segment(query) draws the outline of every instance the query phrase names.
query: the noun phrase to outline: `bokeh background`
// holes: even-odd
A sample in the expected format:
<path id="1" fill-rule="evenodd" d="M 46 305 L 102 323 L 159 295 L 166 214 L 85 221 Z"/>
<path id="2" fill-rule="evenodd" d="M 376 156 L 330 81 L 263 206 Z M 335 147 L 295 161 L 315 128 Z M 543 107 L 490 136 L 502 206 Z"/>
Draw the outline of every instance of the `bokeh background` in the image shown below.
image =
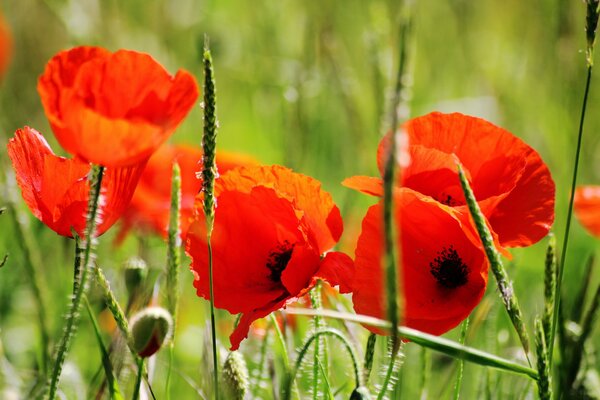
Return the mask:
<path id="1" fill-rule="evenodd" d="M 82 44 L 99 45 L 112 50 L 127 48 L 150 53 L 171 72 L 184 67 L 202 81 L 201 56 L 205 33 L 210 37 L 218 89 L 219 149 L 249 154 L 266 164 L 279 163 L 319 179 L 340 206 L 345 220 L 345 232 L 339 248 L 351 254 L 367 206 L 375 201 L 339 185 L 348 175 L 376 175 L 375 157 L 378 140 L 389 125 L 389 101 L 397 60 L 401 0 L 279 0 L 275 1 L 209 0 L 0 0 L 0 8 L 13 34 L 13 58 L 0 86 L 0 160 L 2 196 L 8 195 L 12 180 L 5 145 L 16 129 L 28 124 L 44 134 L 56 153 L 62 153 L 46 121 L 35 87 L 47 60 L 60 50 Z M 486 118 L 529 142 L 549 165 L 557 185 L 556 237 L 562 241 L 578 123 L 585 80 L 585 4 L 580 1 L 554 0 L 477 0 L 420 0 L 413 3 L 408 92 L 404 102 L 412 117 L 435 111 L 457 111 Z M 11 395 L 24 399 L 32 383 L 38 344 L 34 305 L 10 214 L 0 216 L 0 256 L 9 252 L 8 262 L 0 271 L 0 398 Z M 185 258 L 181 284 L 182 302 L 175 355 L 176 371 L 171 385 L 180 398 L 198 397 L 205 381 L 210 382 L 206 329 L 208 303 L 196 297 Z M 49 297 L 48 309 L 53 338 L 59 337 L 71 287 L 73 243 L 54 234 L 30 215 L 19 198 L 19 206 L 27 217 L 43 260 L 42 280 Z M 430 397 L 450 397 L 456 362 L 407 343 L 400 388 L 396 396 L 418 397 L 424 375 Z M 509 358 L 520 358 L 517 344 L 491 278 L 489 292 L 477 310 L 466 343 Z M 133 254 L 143 255 L 160 283 L 167 250 L 160 239 L 131 235 L 121 247 L 113 246 L 115 228 L 100 240 L 98 259 L 119 296 L 125 296 L 120 265 Z M 530 248 L 515 250 L 507 264 L 530 327 L 534 316 L 543 310 L 542 292 L 544 255 L 547 239 Z M 69 398 L 89 398 L 88 384 L 101 362 L 86 317 L 69 357 L 62 386 Z M 498 398 L 526 396 L 534 389 L 524 378 L 466 364 L 463 398 L 487 395 Z M 592 79 L 579 182 L 600 184 L 600 79 Z M 564 278 L 565 308 L 569 311 L 581 282 L 585 261 L 598 250 L 598 242 L 574 222 Z M 198 105 L 170 141 L 200 144 L 203 113 Z M 332 381 L 343 399 L 353 388 L 342 385 L 352 377 L 343 355 L 333 355 Z M 251 338 L 241 347 L 251 368 L 255 367 L 260 338 Z M 296 333 L 288 337 L 291 350 L 300 345 L 309 324 L 301 318 Z M 162 354 L 155 360 L 156 389 L 161 394 L 166 356 Z M 220 313 L 224 325 L 218 335 L 225 346 L 233 317 Z M 356 325 L 348 328 L 363 350 L 367 331 Z M 337 299 L 331 307 L 348 307 L 347 299 Z M 270 387 L 266 384 L 259 397 L 270 398 Z M 105 329 L 110 330 L 110 317 L 105 320 Z M 278 367 L 277 350 L 271 351 Z M 447 335 L 456 339 L 458 329 Z"/>

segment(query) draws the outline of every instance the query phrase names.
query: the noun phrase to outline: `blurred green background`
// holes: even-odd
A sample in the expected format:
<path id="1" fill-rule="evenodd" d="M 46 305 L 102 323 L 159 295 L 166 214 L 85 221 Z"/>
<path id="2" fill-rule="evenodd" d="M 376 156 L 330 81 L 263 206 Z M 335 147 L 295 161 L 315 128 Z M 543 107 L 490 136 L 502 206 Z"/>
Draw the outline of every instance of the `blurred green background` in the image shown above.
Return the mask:
<path id="1" fill-rule="evenodd" d="M 348 175 L 376 175 L 376 145 L 388 123 L 389 99 L 396 69 L 401 1 L 385 0 L 260 1 L 224 0 L 0 0 L 0 8 L 13 32 L 14 50 L 11 66 L 0 85 L 0 166 L 3 175 L 10 167 L 4 145 L 16 129 L 27 124 L 43 133 L 57 153 L 64 154 L 53 137 L 36 92 L 37 79 L 49 59 L 59 50 L 82 44 L 97 45 L 113 50 L 127 48 L 150 53 L 171 72 L 184 67 L 201 80 L 201 53 L 205 33 L 210 37 L 218 89 L 219 149 L 248 153 L 266 164 L 280 163 L 321 180 L 343 211 L 346 229 L 340 246 L 352 255 L 362 216 L 373 200 L 339 185 Z M 556 236 L 562 242 L 579 115 L 585 80 L 585 4 L 580 1 L 419 0 L 414 2 L 407 103 L 413 117 L 433 111 L 457 111 L 486 118 L 527 141 L 547 161 L 557 185 Z M 0 397 L 25 396 L 33 380 L 38 344 L 34 306 L 10 215 L 0 216 L 0 256 L 8 251 L 10 257 L 0 273 Z M 175 351 L 177 372 L 172 383 L 176 398 L 194 398 L 203 381 L 210 381 L 206 350 L 207 302 L 196 297 L 185 259 L 179 336 Z M 44 227 L 26 211 L 45 267 L 42 280 L 51 300 L 48 304 L 52 338 L 58 338 L 72 283 L 72 244 Z M 536 314 L 542 312 L 543 257 L 546 239 L 531 248 L 515 250 L 508 267 L 530 327 Z M 510 358 L 519 357 L 517 344 L 492 283 L 480 311 L 486 319 L 471 329 L 467 344 Z M 87 384 L 100 365 L 98 352 L 85 316 L 62 381 L 68 398 L 87 398 Z M 523 378 L 467 364 L 463 392 L 464 398 L 475 398 L 490 390 L 494 397 L 525 395 L 534 388 Z M 600 184 L 600 112 L 600 79 L 592 79 L 579 182 Z M 580 284 L 585 260 L 598 249 L 598 243 L 574 222 L 565 273 L 564 291 L 568 311 Z M 140 252 L 139 238 L 131 237 L 122 247 L 113 248 L 114 229 L 101 238 L 98 258 L 119 296 L 125 296 L 120 267 L 129 256 Z M 424 371 L 422 350 L 407 343 L 399 394 L 416 399 Z M 447 358 L 426 353 L 431 362 L 430 397 L 451 395 L 452 379 L 456 363 Z M 197 106 L 172 138 L 173 142 L 201 143 L 202 111 Z M 157 276 L 165 265 L 165 247 L 159 239 L 145 239 L 144 256 Z M 334 356 L 334 383 L 338 388 L 352 375 L 343 356 Z M 252 368 L 260 342 L 257 338 L 246 341 L 241 348 Z M 167 356 L 162 353 L 155 362 L 156 387 L 161 389 Z M 358 326 L 349 328 L 363 349 L 367 332 Z M 290 350 L 301 343 L 307 324 L 302 322 L 299 333 L 290 338 Z M 348 385 L 339 393 L 342 399 L 353 389 Z M 226 346 L 228 326 L 219 335 Z M 258 396 L 270 399 L 269 386 Z M 448 335 L 456 339 L 458 329 Z M 222 319 L 234 319 L 222 312 Z"/>

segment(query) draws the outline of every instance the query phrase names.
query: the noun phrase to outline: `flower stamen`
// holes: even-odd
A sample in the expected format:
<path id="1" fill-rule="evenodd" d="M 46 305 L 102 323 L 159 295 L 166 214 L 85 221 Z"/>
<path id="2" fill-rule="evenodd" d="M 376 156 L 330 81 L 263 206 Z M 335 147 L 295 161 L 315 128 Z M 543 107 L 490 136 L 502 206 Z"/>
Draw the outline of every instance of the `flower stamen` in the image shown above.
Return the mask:
<path id="1" fill-rule="evenodd" d="M 438 252 L 438 256 L 430 264 L 430 272 L 439 284 L 449 289 L 454 289 L 467 283 L 468 279 L 469 268 L 462 260 L 452 245 L 449 248 L 443 247 L 442 251 Z"/>

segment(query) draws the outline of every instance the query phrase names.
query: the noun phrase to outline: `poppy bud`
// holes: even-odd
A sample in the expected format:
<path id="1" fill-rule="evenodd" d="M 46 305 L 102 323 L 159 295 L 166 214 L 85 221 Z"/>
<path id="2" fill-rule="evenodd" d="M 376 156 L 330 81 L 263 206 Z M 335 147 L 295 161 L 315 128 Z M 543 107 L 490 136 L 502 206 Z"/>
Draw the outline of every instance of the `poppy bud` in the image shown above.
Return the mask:
<path id="1" fill-rule="evenodd" d="M 221 380 L 223 384 L 223 389 L 226 394 L 226 399 L 243 400 L 246 393 L 247 393 L 249 386 L 248 370 L 242 354 L 237 351 L 233 351 L 228 354 L 223 367 Z"/>
<path id="2" fill-rule="evenodd" d="M 173 321 L 169 312 L 161 307 L 148 307 L 138 313 L 132 318 L 130 323 L 131 327 L 131 346 L 136 353 L 141 357 L 149 357 L 158 351 L 166 340 L 170 339 L 173 327 Z"/>
<path id="3" fill-rule="evenodd" d="M 131 296 L 135 293 L 142 284 L 147 277 L 148 269 L 146 263 L 143 259 L 137 257 L 133 257 L 125 262 L 124 267 L 124 274 L 126 287 L 129 294 Z"/>
<path id="4" fill-rule="evenodd" d="M 350 400 L 370 400 L 371 396 L 369 391 L 367 387 L 363 386 L 359 386 L 355 388 L 350 397 Z"/>

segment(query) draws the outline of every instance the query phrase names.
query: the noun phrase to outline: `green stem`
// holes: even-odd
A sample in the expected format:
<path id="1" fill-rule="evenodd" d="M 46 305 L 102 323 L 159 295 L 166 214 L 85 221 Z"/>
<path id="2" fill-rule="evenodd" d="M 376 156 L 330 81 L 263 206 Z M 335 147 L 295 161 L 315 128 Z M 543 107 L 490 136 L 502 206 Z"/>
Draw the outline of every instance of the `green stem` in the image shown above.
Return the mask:
<path id="1" fill-rule="evenodd" d="M 284 363 L 285 371 L 284 383 L 282 386 L 282 392 L 281 394 L 282 398 L 287 399 L 291 398 L 291 387 L 287 385 L 288 382 L 292 383 L 291 376 L 292 372 L 290 359 L 285 341 L 285 339 L 274 314 L 275 313 L 271 313 L 270 317 L 275 330 L 276 335 L 281 351 Z M 299 393 L 297 398 L 300 398 Z"/>
<path id="2" fill-rule="evenodd" d="M 548 344 L 549 358 L 549 369 L 552 370 L 553 360 L 553 351 L 558 319 L 558 312 L 562 296 L 561 293 L 562 282 L 567 253 L 572 215 L 579 164 L 585 117 L 592 73 L 592 64 L 588 59 L 587 75 L 579 124 L 578 135 L 572 179 L 570 197 L 564 234 L 561 256 L 558 269 L 558 276 L 556 282 L 554 312 L 550 340 Z"/>
<path id="3" fill-rule="evenodd" d="M 320 337 L 315 343 L 313 362 L 312 390 L 313 394 L 313 400 L 318 400 L 320 381 L 319 383 L 320 369 L 320 359 L 323 355 L 323 370 L 327 371 L 327 359 L 325 343 Z M 317 310 L 321 308 L 321 284 L 319 280 L 314 288 L 309 292 L 312 308 Z M 317 316 L 313 320 L 314 332 L 324 327 L 323 326 L 322 318 Z"/>
<path id="4" fill-rule="evenodd" d="M 297 374 L 301 366 L 302 361 L 308 350 L 312 342 L 323 336 L 330 336 L 339 340 L 350 356 L 353 365 L 355 382 L 357 387 L 361 386 L 361 382 L 359 368 L 354 349 L 346 337 L 339 330 L 331 328 L 325 328 L 316 332 L 311 336 L 307 340 L 299 352 L 294 369 L 290 375 L 289 379 L 286 383 L 286 387 L 283 398 L 285 400 L 289 400 L 291 393 L 291 386 L 294 382 Z"/>
<path id="5" fill-rule="evenodd" d="M 138 371 L 137 372 L 136 380 L 134 388 L 134 392 L 132 398 L 132 400 L 138 400 L 139 398 L 140 392 L 143 373 L 144 367 L 144 358 L 139 358 L 137 362 Z"/>
<path id="6" fill-rule="evenodd" d="M 399 340 L 395 341 L 391 337 L 388 343 L 391 348 L 389 352 L 390 361 L 387 367 L 386 374 L 378 395 L 377 399 L 380 400 L 384 399 L 386 394 L 388 390 L 388 387 L 392 381 L 392 378 L 399 368 L 399 362 L 398 353 L 400 346 L 399 344 L 402 343 Z"/>
<path id="7" fill-rule="evenodd" d="M 43 375 L 46 376 L 49 365 L 49 353 L 48 348 L 50 341 L 49 330 L 47 320 L 45 293 L 43 286 L 40 281 L 41 273 L 43 270 L 41 257 L 29 230 L 25 225 L 22 217 L 13 202 L 9 201 L 8 206 L 11 212 L 13 219 L 17 237 L 17 242 L 21 247 L 22 252 L 25 258 L 24 264 L 33 295 L 37 310 L 37 314 L 40 333 L 40 343 L 42 352 L 41 363 L 41 370 Z"/>
<path id="8" fill-rule="evenodd" d="M 81 261 L 80 283 L 76 292 L 73 296 L 64 332 L 58 347 L 56 358 L 52 375 L 47 388 L 48 399 L 52 400 L 55 398 L 63 365 L 72 340 L 75 335 L 80 318 L 80 311 L 82 298 L 86 294 L 88 287 L 88 275 L 93 263 L 93 251 L 95 239 L 96 223 L 98 207 L 104 169 L 102 166 L 93 166 L 91 176 L 86 223 L 83 254 Z"/>
<path id="9" fill-rule="evenodd" d="M 377 335 L 373 333 L 370 333 L 368 339 L 365 352 L 365 356 L 363 370 L 364 378 L 364 384 L 367 385 L 369 380 L 374 360 L 375 347 L 377 338 Z"/>
<path id="10" fill-rule="evenodd" d="M 464 368 L 464 361 L 460 360 L 459 362 L 455 387 L 453 399 L 458 400 L 460 397 L 460 392 L 462 384 Z M 460 340 L 459 344 L 463 345 L 465 344 L 466 336 L 468 328 L 469 322 L 469 317 L 466 318 L 462 324 L 461 329 Z"/>
<path id="11" fill-rule="evenodd" d="M 406 327 L 401 326 L 397 327 L 398 333 L 401 338 L 406 339 L 420 346 L 426 347 L 445 354 L 451 357 L 463 360 L 480 365 L 514 373 L 524 375 L 534 380 L 538 379 L 537 373 L 534 369 L 477 349 L 462 345 L 453 341 Z M 391 324 L 388 321 L 368 316 L 327 310 L 315 310 L 295 308 L 286 308 L 287 314 L 311 316 L 319 315 L 323 317 L 336 319 L 353 322 L 388 330 L 392 328 Z"/>

